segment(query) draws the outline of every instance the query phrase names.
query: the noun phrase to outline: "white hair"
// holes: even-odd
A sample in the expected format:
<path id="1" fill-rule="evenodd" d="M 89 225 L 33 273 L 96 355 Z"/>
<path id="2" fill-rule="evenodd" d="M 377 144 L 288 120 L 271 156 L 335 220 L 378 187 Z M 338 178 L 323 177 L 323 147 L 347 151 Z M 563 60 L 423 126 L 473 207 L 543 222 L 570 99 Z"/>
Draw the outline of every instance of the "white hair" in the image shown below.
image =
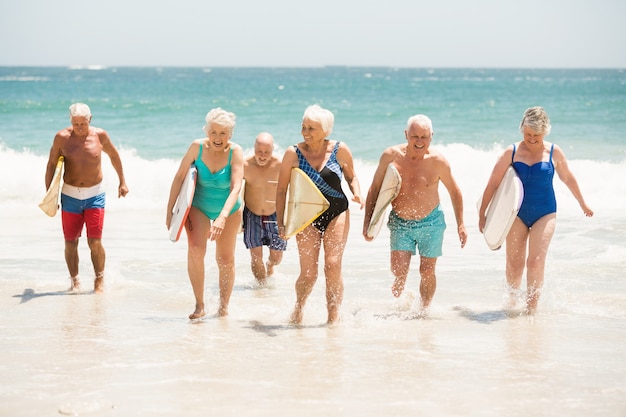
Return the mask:
<path id="1" fill-rule="evenodd" d="M 422 114 L 419 114 L 412 116 L 408 119 L 407 124 L 406 130 L 409 131 L 412 125 L 415 123 L 424 128 L 427 128 L 430 132 L 432 135 L 433 131 L 432 122 L 430 118 Z"/>
<path id="2" fill-rule="evenodd" d="M 208 132 L 211 124 L 214 123 L 220 126 L 228 128 L 232 134 L 236 123 L 235 122 L 236 117 L 234 113 L 226 111 L 218 107 L 213 109 L 208 112 L 205 119 L 206 123 L 203 127 L 204 132 L 208 135 Z"/>
<path id="3" fill-rule="evenodd" d="M 87 117 L 87 118 L 91 117 L 91 113 L 90 109 L 88 105 L 83 103 L 74 103 L 69 107 L 70 115 L 70 119 L 74 117 Z"/>
<path id="4" fill-rule="evenodd" d="M 314 121 L 320 124 L 323 131 L 327 136 L 331 134 L 334 124 L 334 114 L 329 110 L 323 108 L 316 104 L 308 107 L 306 109 L 303 116 L 303 121 L 306 119 Z"/>

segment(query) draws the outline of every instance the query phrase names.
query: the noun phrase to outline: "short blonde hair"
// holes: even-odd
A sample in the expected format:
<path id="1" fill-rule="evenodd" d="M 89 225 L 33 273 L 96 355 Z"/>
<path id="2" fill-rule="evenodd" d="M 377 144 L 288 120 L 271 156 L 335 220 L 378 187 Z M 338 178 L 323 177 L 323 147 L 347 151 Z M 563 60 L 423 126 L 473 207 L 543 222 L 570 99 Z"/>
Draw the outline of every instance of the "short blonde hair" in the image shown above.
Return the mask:
<path id="1" fill-rule="evenodd" d="M 547 114 L 543 108 L 539 106 L 535 106 L 527 109 L 524 113 L 524 115 L 520 124 L 519 129 L 523 132 L 524 127 L 528 127 L 534 131 L 545 135 L 549 135 L 551 128 L 550 120 Z"/>

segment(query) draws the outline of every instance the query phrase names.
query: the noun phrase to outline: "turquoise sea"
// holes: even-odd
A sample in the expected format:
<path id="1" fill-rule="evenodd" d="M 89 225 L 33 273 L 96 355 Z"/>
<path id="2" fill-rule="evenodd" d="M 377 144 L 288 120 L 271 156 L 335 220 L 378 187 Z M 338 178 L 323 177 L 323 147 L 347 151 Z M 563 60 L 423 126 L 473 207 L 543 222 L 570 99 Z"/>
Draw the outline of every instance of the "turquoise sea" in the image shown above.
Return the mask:
<path id="1" fill-rule="evenodd" d="M 285 147 L 298 139 L 301 114 L 307 105 L 317 103 L 332 110 L 336 115 L 335 136 L 351 144 L 356 158 L 376 161 L 382 148 L 403 139 L 402 131 L 409 115 L 422 112 L 433 119 L 438 144 L 463 143 L 477 149 L 490 149 L 494 144 L 505 145 L 517 139 L 517 126 L 525 108 L 540 104 L 549 112 L 554 128 L 553 140 L 561 144 L 571 158 L 621 162 L 626 156 L 626 70 L 415 69 L 330 67 L 316 68 L 36 68 L 0 67 L 0 139 L 8 148 L 20 151 L 26 149 L 38 154 L 46 154 L 52 134 L 67 125 L 67 108 L 72 102 L 81 101 L 90 105 L 94 115 L 93 124 L 107 129 L 119 146 L 135 149 L 138 155 L 147 159 L 176 157 L 191 139 L 200 135 L 205 113 L 217 105 L 238 114 L 238 125 L 235 136 L 243 145 L 250 144 L 257 132 L 267 130 L 274 134 L 279 144 Z"/>
<path id="2" fill-rule="evenodd" d="M 0 402 L 0 416 L 74 415 L 79 416 L 206 416 L 357 416 L 626 416 L 626 346 L 626 70 L 439 69 L 327 67 L 315 68 L 252 68 L 0 67 Z M 437 262 L 438 288 L 428 317 L 416 314 L 419 277 L 415 258 L 403 298 L 392 298 L 387 229 L 372 243 L 360 235 L 363 213 L 351 205 L 351 230 L 344 258 L 345 295 L 340 324 L 325 327 L 324 279 L 322 275 L 305 309 L 303 327 L 287 324 L 295 299 L 294 284 L 299 270 L 295 240 L 291 242 L 268 287 L 256 287 L 243 242 L 237 246 L 237 277 L 228 318 L 211 316 L 198 324 L 187 321 L 194 303 L 186 271 L 186 242 L 170 243 L 164 223 L 166 200 L 177 165 L 192 140 L 201 137 L 205 114 L 218 105 L 238 115 L 233 139 L 250 155 L 255 134 L 268 130 L 276 139 L 278 154 L 299 140 L 303 109 L 316 102 L 335 113 L 334 139 L 345 141 L 353 153 L 362 190 L 367 191 L 380 154 L 387 146 L 403 142 L 406 121 L 412 114 L 425 113 L 434 121 L 434 146 L 445 155 L 463 192 L 468 244 L 460 249 L 451 205 L 444 187 L 439 188 L 447 224 L 443 255 Z M 562 146 L 594 217 L 586 218 L 565 186 L 555 177 L 558 207 L 557 228 L 548 257 L 545 286 L 538 312 L 533 318 L 504 311 L 504 251 L 489 251 L 477 229 L 476 204 L 498 155 L 509 144 L 522 138 L 517 128 L 526 107 L 543 105 L 553 121 L 549 140 Z M 47 218 L 36 206 L 44 192 L 45 164 L 54 133 L 69 125 L 68 107 L 79 100 L 91 106 L 94 126 L 105 128 L 121 153 L 130 192 L 125 199 L 116 199 L 116 176 L 106 157 L 104 163 L 108 196 L 104 243 L 107 253 L 105 294 L 91 293 L 92 272 L 85 240 L 80 247 L 83 293 L 71 295 L 64 261 L 60 217 Z M 213 248 L 209 244 L 206 287 L 210 315 L 217 310 L 217 282 Z"/>

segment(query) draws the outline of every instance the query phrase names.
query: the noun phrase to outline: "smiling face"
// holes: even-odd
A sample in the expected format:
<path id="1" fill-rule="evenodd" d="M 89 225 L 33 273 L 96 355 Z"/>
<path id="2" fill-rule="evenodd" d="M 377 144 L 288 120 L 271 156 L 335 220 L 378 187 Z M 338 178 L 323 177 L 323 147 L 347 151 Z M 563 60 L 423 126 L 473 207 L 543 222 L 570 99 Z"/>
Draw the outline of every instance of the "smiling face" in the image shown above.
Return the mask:
<path id="1" fill-rule="evenodd" d="M 91 117 L 83 116 L 71 116 L 71 122 L 74 132 L 79 136 L 86 136 L 89 132 L 89 128 Z"/>
<path id="2" fill-rule="evenodd" d="M 543 146 L 543 140 L 545 136 L 545 133 L 536 131 L 528 126 L 524 126 L 522 131 L 524 138 L 524 142 L 527 146 L 531 147 L 539 145 Z"/>
<path id="3" fill-rule="evenodd" d="M 232 134 L 232 130 L 229 127 L 220 125 L 216 123 L 210 123 L 209 127 L 207 130 L 207 136 L 209 139 L 210 145 L 216 149 L 225 149 L 227 146 Z"/>
<path id="4" fill-rule="evenodd" d="M 269 143 L 264 143 L 256 141 L 254 148 L 254 157 L 257 164 L 262 167 L 266 165 L 270 160 L 272 156 L 273 152 L 273 146 Z"/>
<path id="5" fill-rule="evenodd" d="M 308 143 L 311 142 L 323 141 L 327 135 L 323 130 L 321 123 L 307 118 L 305 118 L 302 123 L 302 129 L 301 131 L 304 141 Z"/>
<path id="6" fill-rule="evenodd" d="M 429 147 L 432 140 L 432 133 L 429 127 L 428 127 L 416 122 L 411 124 L 409 129 L 405 131 L 405 135 L 408 143 L 408 148 L 410 152 L 418 152 L 422 153 L 427 151 Z"/>

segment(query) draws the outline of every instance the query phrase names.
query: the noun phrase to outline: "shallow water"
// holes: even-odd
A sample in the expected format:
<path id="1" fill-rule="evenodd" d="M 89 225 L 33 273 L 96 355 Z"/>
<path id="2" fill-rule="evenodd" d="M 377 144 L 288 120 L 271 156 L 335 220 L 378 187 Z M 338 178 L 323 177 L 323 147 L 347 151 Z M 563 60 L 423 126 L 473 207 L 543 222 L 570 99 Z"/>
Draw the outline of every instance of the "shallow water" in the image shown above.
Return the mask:
<path id="1" fill-rule="evenodd" d="M 303 326 L 287 324 L 295 297 L 293 287 L 297 271 L 297 252 L 293 243 L 266 288 L 255 286 L 243 244 L 237 247 L 237 279 L 228 318 L 216 318 L 217 286 L 213 264 L 207 261 L 208 318 L 192 323 L 185 317 L 192 311 L 193 299 L 185 271 L 185 242 L 169 243 L 165 231 L 152 226 L 160 223 L 160 215 L 110 209 L 107 220 L 110 232 L 105 243 L 108 253 L 106 293 L 93 295 L 86 244 L 81 246 L 83 291 L 78 294 L 67 293 L 58 219 L 32 213 L 11 214 L 31 217 L 34 232 L 17 233 L 18 227 L 10 226 L 0 242 L 8 250 L 2 258 L 2 286 L 0 290 L 1 368 L 0 414 L 27 416 L 56 415 L 100 416 L 113 415 L 269 415 L 340 416 L 419 415 L 476 416 L 575 415 L 622 416 L 626 412 L 624 371 L 626 295 L 622 275 L 623 261 L 602 266 L 602 255 L 584 250 L 586 261 L 568 260 L 562 252 L 569 239 L 578 239 L 577 249 L 596 239 L 592 232 L 581 235 L 565 221 L 555 237 L 553 259 L 547 270 L 548 279 L 538 315 L 530 317 L 502 309 L 503 281 L 503 253 L 490 251 L 476 237 L 463 251 L 449 235 L 438 268 L 438 288 L 430 313 L 425 317 L 418 315 L 416 270 L 412 270 L 405 294 L 398 301 L 391 297 L 386 228 L 374 243 L 365 242 L 353 226 L 344 264 L 346 290 L 341 323 L 331 327 L 325 325 L 324 285 L 321 277 L 305 309 Z M 132 243 L 125 238 L 128 227 L 136 237 Z M 352 224 L 357 224 L 361 214 L 355 211 Z"/>

